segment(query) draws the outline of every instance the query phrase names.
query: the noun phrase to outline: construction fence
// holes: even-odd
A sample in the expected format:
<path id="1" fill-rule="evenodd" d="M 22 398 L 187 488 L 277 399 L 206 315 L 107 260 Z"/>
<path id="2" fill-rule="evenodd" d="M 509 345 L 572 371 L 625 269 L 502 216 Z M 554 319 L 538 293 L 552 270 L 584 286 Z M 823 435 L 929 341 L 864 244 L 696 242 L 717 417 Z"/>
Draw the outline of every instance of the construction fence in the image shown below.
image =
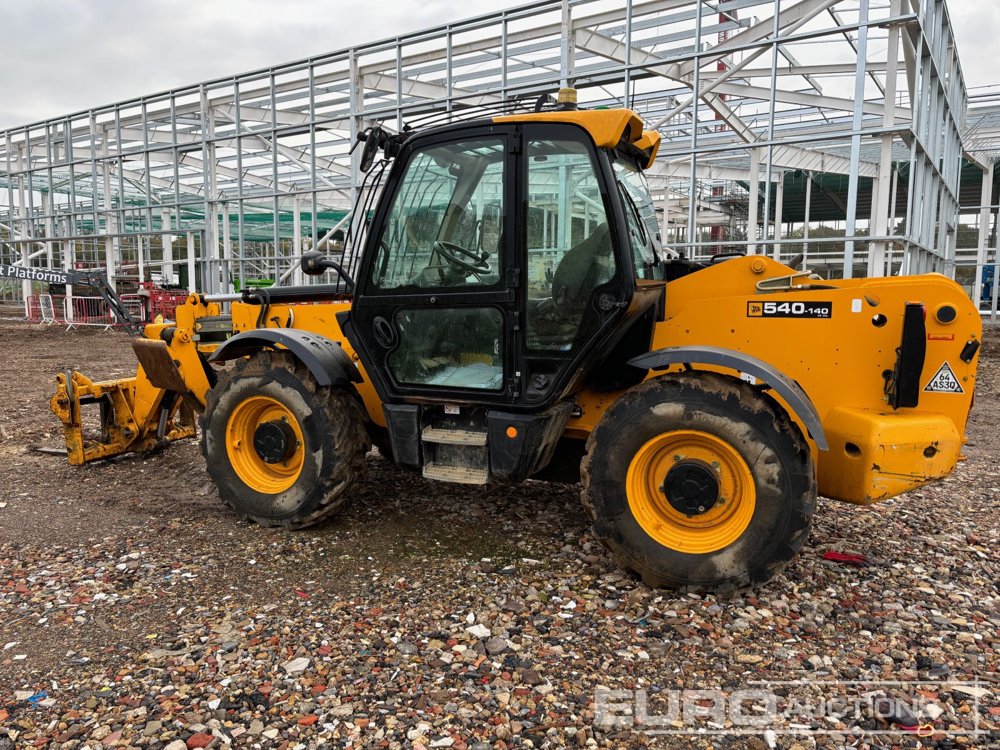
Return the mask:
<path id="1" fill-rule="evenodd" d="M 63 324 L 69 328 L 82 327 L 100 327 L 106 329 L 123 327 L 125 322 L 118 319 L 104 299 L 98 296 L 85 296 L 36 293 L 27 298 L 25 308 L 26 318 L 30 323 Z M 122 305 L 134 319 L 140 323 L 151 322 L 159 316 L 164 320 L 174 320 L 176 307 L 185 301 L 189 294 L 162 290 L 155 290 L 149 293 L 120 295 Z"/>

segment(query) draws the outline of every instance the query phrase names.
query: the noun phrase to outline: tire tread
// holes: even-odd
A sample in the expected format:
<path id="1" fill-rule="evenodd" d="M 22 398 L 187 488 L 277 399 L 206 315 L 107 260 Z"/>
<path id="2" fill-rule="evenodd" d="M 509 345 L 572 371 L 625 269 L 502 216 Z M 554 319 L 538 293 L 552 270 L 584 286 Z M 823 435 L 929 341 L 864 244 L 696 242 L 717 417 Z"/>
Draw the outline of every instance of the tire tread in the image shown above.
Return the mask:
<path id="1" fill-rule="evenodd" d="M 649 586 L 672 588 L 681 593 L 709 591 L 725 599 L 773 578 L 795 557 L 807 539 L 812 517 L 816 508 L 816 479 L 809 447 L 798 426 L 771 397 L 734 378 L 711 372 L 691 372 L 664 376 L 645 381 L 626 392 L 604 415 L 601 421 L 588 437 L 585 455 L 581 465 L 581 499 L 593 522 L 595 534 L 621 565 L 632 570 Z M 740 409 L 768 430 L 790 438 L 791 447 L 788 464 L 793 506 L 789 514 L 785 537 L 760 564 L 729 577 L 708 584 L 689 585 L 665 574 L 631 555 L 612 531 L 619 515 L 602 517 L 602 509 L 605 505 L 598 496 L 599 488 L 593 483 L 594 467 L 605 458 L 601 453 L 611 423 L 633 403 L 655 401 L 660 390 L 693 386 L 693 390 L 711 394 L 725 400 L 735 399 Z"/>
<path id="2" fill-rule="evenodd" d="M 306 390 L 315 396 L 322 412 L 321 420 L 329 431 L 334 452 L 340 458 L 333 462 L 332 471 L 320 479 L 327 487 L 318 498 L 289 516 L 277 518 L 253 514 L 239 507 L 228 493 L 220 490 L 220 495 L 224 502 L 244 520 L 252 521 L 264 527 L 282 527 L 294 530 L 306 528 L 319 523 L 340 511 L 350 498 L 349 490 L 366 472 L 366 455 L 371 445 L 365 426 L 365 416 L 356 393 L 343 387 L 320 386 L 306 367 L 291 355 L 284 352 L 261 352 L 249 358 L 238 361 L 235 366 L 220 375 L 217 385 L 208 393 L 205 410 L 200 420 L 202 433 L 201 450 L 207 462 L 218 459 L 209 456 L 208 443 L 205 436 L 220 395 L 232 380 L 266 374 L 276 368 L 283 368 L 300 382 Z"/>

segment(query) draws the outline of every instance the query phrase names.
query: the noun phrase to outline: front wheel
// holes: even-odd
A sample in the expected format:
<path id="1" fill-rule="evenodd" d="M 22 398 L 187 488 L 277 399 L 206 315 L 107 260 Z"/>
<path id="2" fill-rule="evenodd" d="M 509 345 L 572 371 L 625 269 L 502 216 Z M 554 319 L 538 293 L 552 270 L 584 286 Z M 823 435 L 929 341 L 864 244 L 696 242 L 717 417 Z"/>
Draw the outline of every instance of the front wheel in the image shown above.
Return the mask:
<path id="1" fill-rule="evenodd" d="M 318 386 L 308 369 L 285 352 L 260 352 L 225 374 L 209 393 L 202 421 L 202 447 L 208 470 L 223 500 L 244 517 L 264 525 L 302 528 L 313 525 L 339 510 L 348 498 L 350 488 L 365 470 L 365 455 L 370 446 L 361 409 L 352 393 L 342 388 Z"/>
<path id="2" fill-rule="evenodd" d="M 713 373 L 699 372 L 664 376 L 635 386 L 610 407 L 589 439 L 583 466 L 583 501 L 593 517 L 595 533 L 625 566 L 637 572 L 649 585 L 726 594 L 770 579 L 796 554 L 805 541 L 816 502 L 816 482 L 810 451 L 798 428 L 771 398 L 735 379 Z"/>

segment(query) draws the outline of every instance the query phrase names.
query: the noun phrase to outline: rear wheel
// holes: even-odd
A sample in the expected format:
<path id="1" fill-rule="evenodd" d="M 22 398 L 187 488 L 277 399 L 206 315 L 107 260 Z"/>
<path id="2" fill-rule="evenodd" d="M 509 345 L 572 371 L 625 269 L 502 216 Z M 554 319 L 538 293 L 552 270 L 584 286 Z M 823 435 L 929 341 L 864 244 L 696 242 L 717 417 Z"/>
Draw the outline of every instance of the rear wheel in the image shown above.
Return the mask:
<path id="1" fill-rule="evenodd" d="M 797 427 L 771 398 L 733 378 L 705 372 L 664 376 L 632 388 L 607 411 L 588 441 L 588 451 L 583 463 L 583 501 L 592 514 L 596 534 L 626 566 L 640 574 L 648 584 L 684 590 L 709 590 L 724 594 L 771 579 L 798 551 L 806 539 L 817 498 L 811 452 Z"/>
<path id="2" fill-rule="evenodd" d="M 318 386 L 311 373 L 292 356 L 282 352 L 260 352 L 224 375 L 209 393 L 202 421 L 202 448 L 210 474 L 223 500 L 244 517 L 267 526 L 279 525 L 294 529 L 310 526 L 335 513 L 347 500 L 350 487 L 365 470 L 365 455 L 370 446 L 361 410 L 352 392 L 342 388 Z"/>

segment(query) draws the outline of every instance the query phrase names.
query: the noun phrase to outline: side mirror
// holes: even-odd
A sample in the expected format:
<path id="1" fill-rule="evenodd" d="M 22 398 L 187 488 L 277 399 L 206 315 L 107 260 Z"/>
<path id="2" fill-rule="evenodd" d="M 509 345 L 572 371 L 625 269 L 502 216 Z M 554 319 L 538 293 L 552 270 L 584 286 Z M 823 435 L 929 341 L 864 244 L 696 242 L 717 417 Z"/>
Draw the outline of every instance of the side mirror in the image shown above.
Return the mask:
<path id="1" fill-rule="evenodd" d="M 354 286 L 354 282 L 352 278 L 340 264 L 328 258 L 321 251 L 315 250 L 304 252 L 300 260 L 300 265 L 304 273 L 308 275 L 320 275 L 329 270 L 333 270 L 338 274 L 340 281 L 343 281 L 349 292 L 353 292 Z"/>
<path id="2" fill-rule="evenodd" d="M 322 263 L 326 259 L 324 253 L 318 250 L 313 250 L 304 253 L 301 258 L 300 265 L 303 272 L 308 275 L 318 276 L 324 274 L 328 267 Z"/>
<path id="3" fill-rule="evenodd" d="M 384 148 L 388 137 L 384 130 L 377 123 L 358 133 L 356 141 L 350 150 L 351 155 L 361 142 L 365 143 L 360 160 L 360 170 L 365 173 L 369 171 L 374 161 L 377 152 L 379 148 Z"/>

